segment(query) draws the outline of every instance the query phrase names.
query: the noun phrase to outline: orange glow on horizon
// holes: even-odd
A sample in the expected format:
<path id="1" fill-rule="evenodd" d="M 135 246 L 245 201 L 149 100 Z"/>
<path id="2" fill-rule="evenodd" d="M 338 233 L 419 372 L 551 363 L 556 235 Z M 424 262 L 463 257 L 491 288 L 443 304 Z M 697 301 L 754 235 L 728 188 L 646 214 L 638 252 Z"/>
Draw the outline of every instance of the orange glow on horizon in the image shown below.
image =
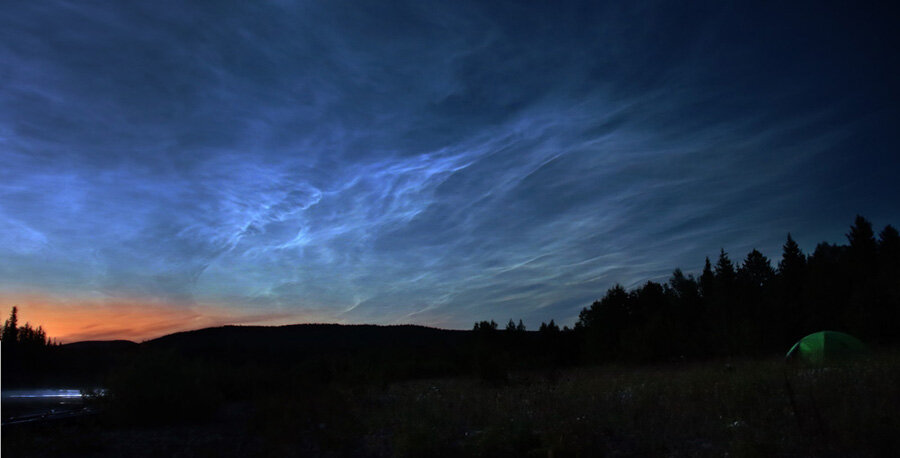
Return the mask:
<path id="1" fill-rule="evenodd" d="M 90 340 L 112 340 L 121 339 L 139 342 L 176 332 L 233 324 L 277 325 L 309 322 L 311 317 L 298 313 L 261 313 L 257 311 L 217 305 L 176 304 L 150 299 L 100 299 L 70 300 L 47 296 L 35 295 L 8 297 L 4 295 L 0 299 L 0 312 L 4 321 L 13 306 L 18 306 L 18 322 L 21 327 L 28 321 L 33 327 L 42 326 L 49 337 L 63 343 Z"/>

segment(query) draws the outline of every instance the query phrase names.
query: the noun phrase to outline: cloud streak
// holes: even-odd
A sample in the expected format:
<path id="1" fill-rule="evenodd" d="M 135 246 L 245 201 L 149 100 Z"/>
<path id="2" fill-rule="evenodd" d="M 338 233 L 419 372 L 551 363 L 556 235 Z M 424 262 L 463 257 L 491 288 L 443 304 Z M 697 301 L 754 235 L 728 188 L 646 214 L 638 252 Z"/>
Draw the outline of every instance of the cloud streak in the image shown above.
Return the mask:
<path id="1" fill-rule="evenodd" d="M 187 311 L 203 303 L 232 309 L 214 316 L 316 316 L 346 322 L 415 323 L 464 328 L 477 319 L 523 317 L 530 326 L 551 318 L 566 322 L 612 285 L 664 279 L 675 266 L 695 270 L 722 246 L 737 257 L 754 247 L 776 257 L 785 232 L 792 231 L 808 250 L 821 239 L 836 240 L 857 211 L 881 223 L 896 223 L 898 190 L 889 183 L 897 170 L 896 91 L 887 75 L 896 70 L 891 51 L 871 36 L 889 28 L 874 12 L 823 10 L 813 19 L 797 7 L 775 10 L 729 6 L 675 10 L 663 4 L 555 7 L 461 3 L 450 5 L 225 3 L 215 8 L 177 4 L 132 6 L 60 2 L 17 7 L 0 18 L 0 160 L 0 293 L 6 298 L 25 293 L 101 297 L 113 304 L 148 297 Z"/>

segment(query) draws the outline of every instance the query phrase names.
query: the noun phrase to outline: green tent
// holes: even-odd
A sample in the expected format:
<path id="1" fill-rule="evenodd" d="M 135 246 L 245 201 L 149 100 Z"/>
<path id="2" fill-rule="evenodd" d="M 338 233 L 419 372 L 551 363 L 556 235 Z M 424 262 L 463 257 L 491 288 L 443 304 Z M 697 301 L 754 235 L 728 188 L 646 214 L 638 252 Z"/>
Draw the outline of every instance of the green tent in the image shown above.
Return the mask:
<path id="1" fill-rule="evenodd" d="M 818 365 L 851 356 L 864 353 L 868 350 L 861 341 L 850 335 L 834 331 L 821 331 L 805 336 L 793 345 L 786 355 L 786 360 L 798 360 L 807 364 Z"/>

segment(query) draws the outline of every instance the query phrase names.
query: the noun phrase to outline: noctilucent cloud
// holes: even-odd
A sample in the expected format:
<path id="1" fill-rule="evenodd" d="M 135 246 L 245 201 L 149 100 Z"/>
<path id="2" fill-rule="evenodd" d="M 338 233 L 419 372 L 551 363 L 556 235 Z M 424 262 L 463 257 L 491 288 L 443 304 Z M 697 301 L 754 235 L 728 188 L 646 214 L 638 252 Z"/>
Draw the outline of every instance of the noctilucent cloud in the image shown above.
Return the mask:
<path id="1" fill-rule="evenodd" d="M 314 321 L 470 327 L 475 320 L 522 318 L 530 328 L 552 318 L 571 326 L 580 310 L 613 286 L 665 280 L 676 266 L 694 273 L 723 247 L 737 262 L 754 247 L 776 260 L 789 230 L 807 252 L 819 241 L 840 242 L 858 212 L 880 227 L 900 222 L 897 16 L 895 11 L 808 2 L 686 5 L 674 2 L 345 2 L 341 1 L 167 2 L 9 1 L 0 12 L 0 304 L 21 306 L 23 319 L 45 324 L 51 334 L 65 338 L 145 338 L 202 325 Z"/>

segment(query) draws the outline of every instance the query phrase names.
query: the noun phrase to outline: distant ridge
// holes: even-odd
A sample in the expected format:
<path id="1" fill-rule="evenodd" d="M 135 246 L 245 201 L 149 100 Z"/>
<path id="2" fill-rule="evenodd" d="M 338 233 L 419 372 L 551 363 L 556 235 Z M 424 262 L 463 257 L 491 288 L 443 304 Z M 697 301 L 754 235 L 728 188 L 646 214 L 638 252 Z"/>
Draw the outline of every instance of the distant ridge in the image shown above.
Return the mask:
<path id="1" fill-rule="evenodd" d="M 63 348 L 73 350 L 91 350 L 114 349 L 126 349 L 135 348 L 140 345 L 134 341 L 119 339 L 121 340 L 99 340 L 79 341 L 60 345 Z"/>
<path id="2" fill-rule="evenodd" d="M 237 357 L 263 357 L 276 354 L 280 355 L 325 354 L 336 352 L 366 352 L 391 350 L 400 352 L 417 351 L 436 351 L 460 346 L 472 334 L 468 331 L 439 329 L 417 325 L 371 325 L 367 324 L 353 325 L 331 324 L 297 324 L 278 326 L 222 326 L 175 333 L 141 343 L 144 348 L 174 349 L 184 354 Z"/>
<path id="3" fill-rule="evenodd" d="M 218 332 L 224 330 L 236 330 L 240 332 L 250 331 L 255 332 L 262 330 L 279 330 L 277 331 L 308 329 L 335 329 L 339 328 L 350 329 L 398 329 L 402 328 L 417 329 L 444 332 L 468 332 L 461 330 L 451 330 L 412 324 L 385 325 L 369 324 L 314 323 L 298 323 L 300 324 L 278 325 L 226 325 L 176 332 L 145 341 L 147 343 L 161 341 L 176 336 L 213 332 Z"/>
<path id="4" fill-rule="evenodd" d="M 106 383 L 106 374 L 133 364 L 151 364 L 178 365 L 190 360 L 186 367 L 229 367 L 238 370 L 298 370 L 310 377 L 323 380 L 343 374 L 364 374 L 367 378 L 374 372 L 383 377 L 407 377 L 456 373 L 465 367 L 473 336 L 471 331 L 440 329 L 417 325 L 389 325 L 295 324 L 276 326 L 256 326 L 230 325 L 177 332 L 139 343 L 126 340 L 82 341 L 61 345 L 54 355 L 53 369 L 41 376 L 50 381 L 77 385 L 98 386 Z"/>
<path id="5" fill-rule="evenodd" d="M 315 323 L 304 323 L 285 325 L 227 325 L 175 332 L 144 341 L 140 343 L 125 339 L 107 340 L 86 340 L 62 344 L 61 347 L 72 350 L 132 348 L 143 345 L 167 345 L 220 337 L 278 335 L 300 333 L 306 332 L 317 327 L 320 333 L 326 330 L 333 331 L 338 328 L 353 329 L 365 329 L 364 333 L 372 332 L 379 333 L 373 329 L 417 329 L 423 334 L 434 333 L 438 334 L 443 333 L 464 334 L 468 332 L 464 330 L 451 330 L 412 324 L 388 325 L 361 324 Z M 407 331 L 415 334 L 417 331 Z"/>

